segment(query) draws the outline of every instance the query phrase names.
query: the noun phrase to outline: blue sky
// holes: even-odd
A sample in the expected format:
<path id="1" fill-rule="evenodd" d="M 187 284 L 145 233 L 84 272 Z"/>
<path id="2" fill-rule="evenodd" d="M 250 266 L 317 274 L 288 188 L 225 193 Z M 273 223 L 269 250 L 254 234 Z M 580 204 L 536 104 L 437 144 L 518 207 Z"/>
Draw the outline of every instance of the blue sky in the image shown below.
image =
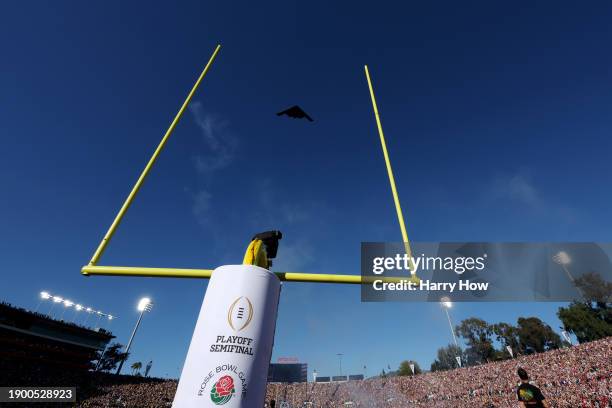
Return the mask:
<path id="1" fill-rule="evenodd" d="M 150 295 L 157 305 L 144 321 L 134 345 L 133 360 L 154 360 L 152 375 L 178 376 L 207 282 L 194 280 L 81 277 L 79 269 L 89 258 L 216 44 L 223 43 L 222 51 L 104 256 L 102 264 L 207 268 L 240 261 L 252 233 L 274 228 L 284 231 L 276 269 L 328 273 L 358 273 L 360 241 L 401 241 L 362 67 L 370 66 L 410 237 L 419 241 L 610 241 L 611 195 L 609 191 L 612 97 L 610 4 L 503 4 L 490 2 L 413 4 L 335 2 L 281 3 L 196 2 L 182 3 L 35 3 L 6 3 L 0 6 L 0 136 L 0 211 L 1 299 L 26 307 L 36 307 L 38 291 L 45 289 L 120 316 L 110 327 L 124 344 L 137 317 L 135 305 L 141 295 Z M 362 304 L 358 287 L 288 283 L 283 289 L 273 357 L 296 356 L 323 375 L 337 373 L 337 353 L 344 352 L 343 371 L 373 373 L 410 357 L 428 368 L 438 348 L 452 341 L 444 315 L 437 304 Z M 458 304 L 451 312 L 455 321 L 475 315 L 491 321 L 515 322 L 519 315 L 537 315 L 557 329 L 556 304 Z M 299 103 L 316 121 L 312 123 L 275 117 L 275 111 Z"/>

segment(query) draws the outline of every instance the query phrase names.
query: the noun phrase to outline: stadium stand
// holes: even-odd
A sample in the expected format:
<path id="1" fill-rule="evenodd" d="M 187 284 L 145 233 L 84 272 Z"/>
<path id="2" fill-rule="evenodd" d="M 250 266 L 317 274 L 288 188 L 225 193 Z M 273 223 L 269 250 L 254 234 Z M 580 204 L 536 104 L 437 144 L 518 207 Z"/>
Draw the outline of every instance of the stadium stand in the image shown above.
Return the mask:
<path id="1" fill-rule="evenodd" d="M 294 384 L 269 384 L 267 391 L 267 400 L 287 401 L 291 407 L 302 407 L 307 400 L 317 407 L 336 407 L 348 405 L 359 407 L 438 407 L 445 408 L 518 407 L 516 392 L 519 381 L 516 375 L 517 366 L 525 367 L 533 380 L 542 390 L 552 407 L 569 408 L 612 407 L 612 336 L 606 339 L 576 346 L 473 367 L 401 377 L 373 378 L 362 381 L 350 381 L 343 383 L 310 383 L 306 386 Z"/>
<path id="2" fill-rule="evenodd" d="M 516 375 L 517 367 L 525 367 L 532 381 L 541 389 L 552 407 L 565 408 L 612 407 L 612 337 L 604 339 L 575 346 L 488 364 L 446 371 L 432 372 L 414 376 L 377 378 L 339 382 L 327 382 L 307 383 L 268 383 L 266 401 L 275 400 L 277 407 L 381 407 L 388 408 L 437 407 L 443 408 L 518 407 L 516 392 L 519 381 Z M 170 407 L 177 387 L 176 380 L 109 374 L 90 371 L 91 345 L 98 341 L 98 348 L 107 343 L 113 336 L 106 331 L 95 331 L 75 325 L 51 320 L 53 319 L 2 303 L 0 307 L 0 352 L 0 386 L 76 386 L 78 407 L 128 407 L 141 408 Z M 37 407 L 60 405 L 37 403 Z M 28 405 L 10 404 L 15 408 Z"/>
<path id="3" fill-rule="evenodd" d="M 612 378 L 612 337 L 605 339 L 568 348 L 524 356 L 509 360 L 447 371 L 427 373 L 411 377 L 372 378 L 360 381 L 351 381 L 339 383 L 316 383 L 268 384 L 266 401 L 275 399 L 279 408 L 284 401 L 284 406 L 292 408 L 303 407 L 381 407 L 388 408 L 437 407 L 446 408 L 517 407 L 516 389 L 519 381 L 516 375 L 517 366 L 525 367 L 534 383 L 540 387 L 553 408 L 602 408 L 611 406 Z M 107 384 L 98 378 L 98 387 L 90 397 L 83 392 L 79 395 L 81 407 L 170 407 L 176 388 L 176 380 L 142 379 L 137 383 Z"/>
<path id="4" fill-rule="evenodd" d="M 92 361 L 96 359 L 98 351 L 102 350 L 114 336 L 109 332 L 102 329 L 94 330 L 68 322 L 55 320 L 42 314 L 33 312 L 4 303 L 0 303 L 0 360 L 2 364 L 31 365 L 38 367 L 43 365 L 55 368 L 75 371 L 86 371 L 92 368 Z"/>

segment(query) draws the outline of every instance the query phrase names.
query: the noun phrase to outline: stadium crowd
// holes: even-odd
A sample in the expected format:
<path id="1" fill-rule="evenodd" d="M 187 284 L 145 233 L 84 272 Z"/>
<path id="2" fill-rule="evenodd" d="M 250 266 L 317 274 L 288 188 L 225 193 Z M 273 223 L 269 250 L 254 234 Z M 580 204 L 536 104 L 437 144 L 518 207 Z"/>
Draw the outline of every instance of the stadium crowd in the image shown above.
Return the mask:
<path id="1" fill-rule="evenodd" d="M 524 367 L 530 375 L 532 382 L 540 387 L 551 407 L 568 408 L 612 407 L 612 337 L 566 349 L 561 349 L 483 365 L 445 371 L 433 372 L 419 375 L 370 379 L 360 382 L 301 384 L 268 384 L 267 400 L 287 401 L 291 407 L 300 407 L 304 405 L 327 407 L 349 406 L 358 407 L 439 407 L 443 408 L 504 407 L 518 407 L 516 390 L 519 382 L 516 372 L 518 367 Z"/>
<path id="2" fill-rule="evenodd" d="M 268 385 L 266 401 L 276 400 L 276 407 L 389 407 L 439 407 L 443 408 L 518 407 L 516 391 L 519 382 L 516 371 L 519 366 L 527 370 L 533 382 L 540 387 L 551 407 L 568 408 L 612 407 L 612 338 L 602 340 L 583 344 L 567 349 L 561 349 L 478 366 L 404 377 L 373 378 L 361 381 L 352 381 L 340 383 L 304 383 L 284 384 L 274 383 Z M 140 384 L 126 384 L 103 387 L 98 394 L 82 401 L 81 407 L 170 407 L 176 389 L 177 381 L 160 381 Z"/>
<path id="3" fill-rule="evenodd" d="M 551 407 L 568 408 L 597 408 L 612 407 L 612 337 L 605 339 L 568 348 L 556 350 L 478 366 L 427 373 L 415 376 L 376 378 L 338 383 L 272 383 L 268 385 L 266 401 L 276 400 L 276 408 L 317 407 L 382 407 L 386 408 L 423 407 L 459 408 L 502 407 L 518 407 L 516 391 L 519 381 L 516 374 L 518 366 L 525 368 L 534 384 L 540 387 Z M 77 385 L 78 407 L 138 407 L 145 408 L 170 407 L 177 387 L 177 381 L 129 376 L 119 376 L 91 372 L 73 379 L 70 372 L 63 372 L 60 376 L 52 378 L 45 371 L 27 371 L 27 378 L 20 384 L 57 385 Z M 18 368 L 0 364 L 4 378 L 19 378 L 26 370 L 25 366 L 20 374 L 11 371 Z"/>

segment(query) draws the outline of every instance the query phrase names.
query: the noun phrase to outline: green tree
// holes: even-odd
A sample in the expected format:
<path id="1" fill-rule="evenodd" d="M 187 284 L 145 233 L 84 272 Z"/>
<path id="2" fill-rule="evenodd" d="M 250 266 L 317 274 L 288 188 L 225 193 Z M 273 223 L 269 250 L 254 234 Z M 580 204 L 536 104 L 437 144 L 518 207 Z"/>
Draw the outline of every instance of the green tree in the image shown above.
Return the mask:
<path id="1" fill-rule="evenodd" d="M 142 367 L 142 363 L 140 362 L 134 362 L 131 366 L 133 375 L 139 372 L 139 371 Z"/>
<path id="2" fill-rule="evenodd" d="M 584 342 L 591 341 L 607 337 L 612 335 L 612 308 L 609 307 L 612 300 L 612 282 L 604 281 L 599 274 L 594 272 L 588 272 L 577 279 L 573 282 L 579 290 L 583 298 L 583 302 L 573 302 L 567 308 L 563 307 L 559 308 L 557 315 L 563 323 L 565 330 L 576 335 L 579 342 Z"/>
<path id="3" fill-rule="evenodd" d="M 98 352 L 97 371 L 109 371 L 114 370 L 121 361 L 127 359 L 128 355 L 127 353 L 121 351 L 124 346 L 118 343 L 113 343 L 103 352 Z"/>
<path id="4" fill-rule="evenodd" d="M 593 272 L 589 272 L 576 279 L 574 283 L 580 290 L 585 301 L 592 305 L 594 303 L 598 309 L 607 309 L 610 302 L 612 302 L 612 282 L 608 282 L 602 279 L 598 273 Z"/>
<path id="5" fill-rule="evenodd" d="M 456 356 L 460 356 L 462 361 L 465 361 L 465 353 L 458 347 L 453 344 L 449 344 L 448 346 L 437 349 L 437 357 L 434 361 L 431 366 L 431 371 L 436 371 L 447 370 L 458 367 L 457 366 Z"/>
<path id="6" fill-rule="evenodd" d="M 493 333 L 492 327 L 485 321 L 478 318 L 473 317 L 464 320 L 457 326 L 456 331 L 460 336 L 464 338 L 469 346 L 467 352 L 470 356 L 470 363 L 476 363 L 477 361 L 484 362 L 492 359 L 495 351 L 491 337 Z"/>
<path id="7" fill-rule="evenodd" d="M 517 322 L 518 324 L 518 335 L 520 348 L 526 351 L 541 352 L 553 349 L 559 348 L 561 344 L 561 340 L 558 334 L 555 333 L 550 326 L 546 324 L 540 319 L 536 317 L 530 317 L 526 318 L 520 317 Z"/>
<path id="8" fill-rule="evenodd" d="M 410 367 L 410 363 L 414 365 L 414 371 L 415 369 L 414 375 L 419 374 L 421 374 L 422 370 L 421 371 L 419 364 L 416 362 L 411 360 L 401 361 L 397 374 L 399 376 L 409 376 L 413 375 L 413 373 Z"/>
<path id="9" fill-rule="evenodd" d="M 601 311 L 587 304 L 583 303 L 574 302 L 566 308 L 564 307 L 559 308 L 557 315 L 562 322 L 565 330 L 575 335 L 580 343 L 601 339 L 612 335 L 612 324 L 608 323 L 602 316 Z"/>
<path id="10" fill-rule="evenodd" d="M 506 347 L 509 346 L 511 347 L 514 353 L 522 353 L 523 351 L 520 346 L 519 337 L 519 333 L 518 328 L 514 326 L 504 322 L 500 322 L 491 326 L 493 334 L 496 336 L 496 340 L 501 343 L 501 347 L 497 355 L 496 359 L 500 359 L 511 358 L 507 351 Z"/>

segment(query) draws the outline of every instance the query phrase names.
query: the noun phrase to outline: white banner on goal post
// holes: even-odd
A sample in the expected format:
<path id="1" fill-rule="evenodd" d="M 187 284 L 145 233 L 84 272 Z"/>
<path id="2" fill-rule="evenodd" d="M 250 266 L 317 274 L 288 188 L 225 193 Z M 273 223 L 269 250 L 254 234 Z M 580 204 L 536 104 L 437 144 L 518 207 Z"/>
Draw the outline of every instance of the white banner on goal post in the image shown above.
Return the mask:
<path id="1" fill-rule="evenodd" d="M 281 285 L 277 276 L 266 269 L 252 265 L 231 265 L 220 267 L 214 270 L 204 298 L 173 403 L 173 408 L 217 407 L 222 405 L 226 408 L 239 408 L 263 407 L 267 378 L 273 343 Z"/>

